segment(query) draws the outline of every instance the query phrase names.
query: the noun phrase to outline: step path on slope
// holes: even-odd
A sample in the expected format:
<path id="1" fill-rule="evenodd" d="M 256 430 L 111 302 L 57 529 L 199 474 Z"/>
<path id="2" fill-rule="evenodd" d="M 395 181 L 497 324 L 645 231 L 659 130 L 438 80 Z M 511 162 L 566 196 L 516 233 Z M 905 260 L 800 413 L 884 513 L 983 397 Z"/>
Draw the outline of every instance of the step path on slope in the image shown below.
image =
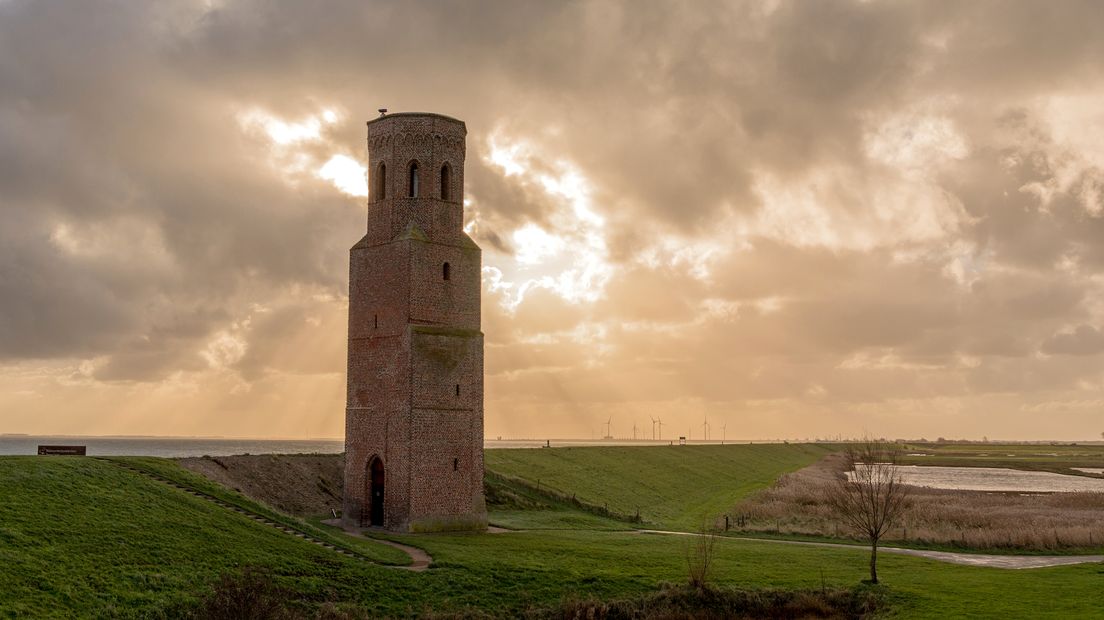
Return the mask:
<path id="1" fill-rule="evenodd" d="M 419 572 L 426 570 L 433 560 L 424 550 L 393 542 L 364 536 L 347 528 L 343 528 L 347 532 L 370 541 L 399 549 L 409 556 L 411 563 L 405 566 L 400 566 L 381 564 L 351 549 L 341 547 L 284 524 L 275 521 L 263 515 L 230 503 L 196 489 L 181 484 L 152 472 L 133 467 L 128 464 L 108 459 L 99 459 L 169 486 L 237 513 L 258 523 L 272 527 L 283 532 L 340 554 L 386 568 Z"/>
<path id="2" fill-rule="evenodd" d="M 1104 562 L 1104 555 L 1076 555 L 1054 556 L 1016 555 L 1002 555 L 948 552 L 878 546 L 879 552 L 920 557 L 955 564 L 1017 570 L 1089 563 Z M 746 537 L 725 537 L 740 540 L 820 547 L 856 549 L 863 550 L 868 548 L 861 545 L 804 541 L 792 541 Z M 636 533 L 647 534 L 693 536 L 703 536 L 699 533 L 641 529 Z"/>
<path id="3" fill-rule="evenodd" d="M 411 564 L 404 568 L 415 571 L 424 571 L 432 562 L 432 558 L 422 549 L 405 545 L 388 540 L 367 536 L 365 532 L 377 531 L 384 532 L 383 528 L 360 528 L 346 524 L 340 519 L 329 519 L 321 522 L 334 527 L 341 528 L 346 534 L 399 549 L 407 553 L 411 559 Z"/>

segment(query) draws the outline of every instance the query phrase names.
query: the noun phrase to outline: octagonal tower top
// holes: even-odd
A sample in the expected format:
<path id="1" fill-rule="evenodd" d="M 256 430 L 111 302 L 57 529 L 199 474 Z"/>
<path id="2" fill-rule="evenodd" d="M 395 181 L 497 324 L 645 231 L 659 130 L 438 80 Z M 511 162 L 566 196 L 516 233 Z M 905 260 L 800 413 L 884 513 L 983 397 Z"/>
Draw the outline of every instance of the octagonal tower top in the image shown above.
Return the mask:
<path id="1" fill-rule="evenodd" d="M 413 221 L 423 233 L 438 241 L 447 242 L 462 235 L 464 186 L 464 164 L 466 152 L 466 127 L 463 121 L 437 113 L 403 112 L 383 115 L 367 122 L 367 134 L 369 189 L 369 235 L 376 227 L 388 240 L 405 230 Z"/>

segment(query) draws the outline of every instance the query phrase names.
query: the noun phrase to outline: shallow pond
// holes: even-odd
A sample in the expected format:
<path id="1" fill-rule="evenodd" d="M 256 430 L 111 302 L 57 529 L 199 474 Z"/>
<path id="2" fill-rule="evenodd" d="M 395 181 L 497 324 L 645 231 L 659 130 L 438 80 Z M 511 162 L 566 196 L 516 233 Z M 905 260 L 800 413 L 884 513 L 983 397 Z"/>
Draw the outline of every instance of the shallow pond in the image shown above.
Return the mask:
<path id="1" fill-rule="evenodd" d="M 942 489 L 1002 492 L 1070 492 L 1081 491 L 1104 492 L 1104 479 L 1058 474 L 1049 472 L 1025 471 L 1002 468 L 926 466 L 897 466 L 904 484 Z"/>
<path id="2" fill-rule="evenodd" d="M 1082 472 L 1091 474 L 1104 475 L 1104 468 L 1086 468 L 1074 467 L 1070 469 Z"/>

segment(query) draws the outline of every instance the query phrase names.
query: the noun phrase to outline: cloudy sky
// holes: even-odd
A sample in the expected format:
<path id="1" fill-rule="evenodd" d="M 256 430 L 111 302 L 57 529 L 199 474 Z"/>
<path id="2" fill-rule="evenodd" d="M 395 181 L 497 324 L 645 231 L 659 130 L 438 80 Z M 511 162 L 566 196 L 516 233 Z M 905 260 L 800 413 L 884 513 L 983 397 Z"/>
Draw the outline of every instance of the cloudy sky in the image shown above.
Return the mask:
<path id="1" fill-rule="evenodd" d="M 484 249 L 483 328 L 486 335 L 486 432 L 489 437 L 589 437 L 603 434 L 609 417 L 614 436 L 651 435 L 653 416 L 664 420 L 663 435 L 702 435 L 706 418 L 716 439 L 859 435 L 1099 439 L 1104 423 L 1104 2 L 1083 2 L 503 2 L 299 3 L 260 1 L 65 2 L 0 0 L 0 432 L 323 437 L 343 435 L 348 250 L 365 232 L 365 123 L 380 108 L 450 114 L 468 123 L 467 228 Z"/>

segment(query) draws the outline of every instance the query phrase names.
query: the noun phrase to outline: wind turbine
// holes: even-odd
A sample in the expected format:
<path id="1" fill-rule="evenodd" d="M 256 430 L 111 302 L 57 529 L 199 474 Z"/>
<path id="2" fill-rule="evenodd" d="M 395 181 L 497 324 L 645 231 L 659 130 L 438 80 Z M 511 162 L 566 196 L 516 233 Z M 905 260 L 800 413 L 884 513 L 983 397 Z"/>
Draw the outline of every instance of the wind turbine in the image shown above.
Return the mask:
<path id="1" fill-rule="evenodd" d="M 726 434 L 727 423 L 725 423 L 722 427 L 722 445 L 724 445 Z"/>
<path id="2" fill-rule="evenodd" d="M 637 438 L 637 426 L 634 420 L 633 429 L 633 440 L 635 441 Z"/>
<path id="3" fill-rule="evenodd" d="M 649 416 L 652 422 L 652 441 L 656 440 L 656 419 Z"/>
<path id="4" fill-rule="evenodd" d="M 703 415 L 703 432 L 704 440 L 708 442 L 709 436 L 709 426 L 708 422 L 707 415 Z"/>
<path id="5" fill-rule="evenodd" d="M 662 440 L 662 428 L 663 424 L 661 418 L 657 417 L 657 422 L 659 429 L 659 439 Z"/>
<path id="6" fill-rule="evenodd" d="M 612 418 L 612 416 L 610 416 L 606 423 L 607 429 L 607 431 L 605 439 L 612 439 L 612 436 L 610 430 L 610 426 Z"/>

